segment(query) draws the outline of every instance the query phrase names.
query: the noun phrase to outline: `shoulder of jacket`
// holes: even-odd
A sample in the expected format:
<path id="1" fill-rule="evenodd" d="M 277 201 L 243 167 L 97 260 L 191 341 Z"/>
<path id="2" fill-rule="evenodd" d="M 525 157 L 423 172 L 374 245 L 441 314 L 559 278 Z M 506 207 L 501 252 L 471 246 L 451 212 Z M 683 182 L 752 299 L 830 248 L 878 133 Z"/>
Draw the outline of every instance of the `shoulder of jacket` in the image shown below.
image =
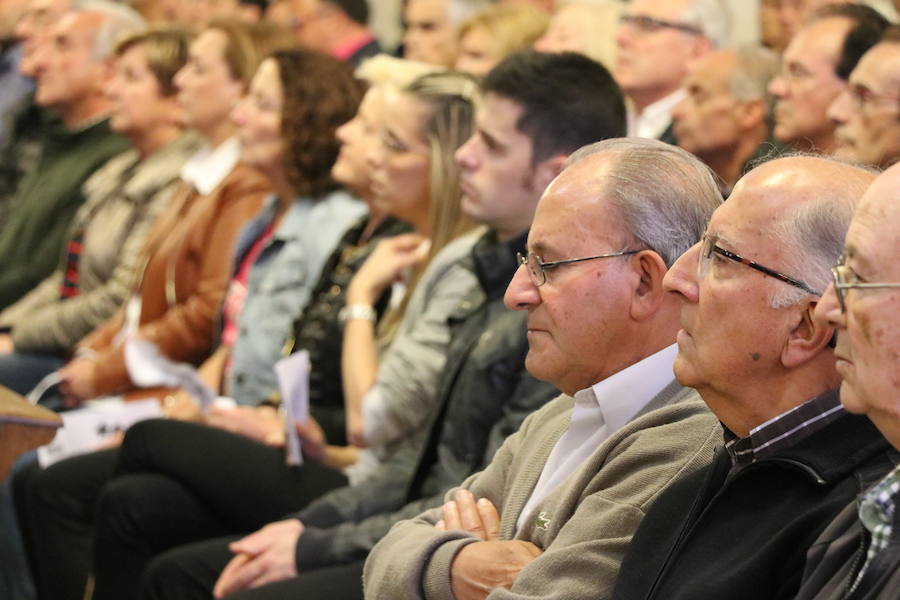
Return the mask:
<path id="1" fill-rule="evenodd" d="M 267 178 L 260 171 L 253 167 L 242 163 L 238 163 L 220 184 L 219 189 L 227 188 L 231 193 L 239 189 L 245 193 L 264 193 L 271 192 L 271 186 Z"/>

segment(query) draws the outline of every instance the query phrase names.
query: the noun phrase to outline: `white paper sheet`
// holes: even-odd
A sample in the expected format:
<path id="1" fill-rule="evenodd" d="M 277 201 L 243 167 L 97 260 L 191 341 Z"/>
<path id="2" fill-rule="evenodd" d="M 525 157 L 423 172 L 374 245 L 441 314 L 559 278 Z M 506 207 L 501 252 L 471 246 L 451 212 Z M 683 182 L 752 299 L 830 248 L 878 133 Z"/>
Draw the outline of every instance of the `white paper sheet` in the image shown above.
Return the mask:
<path id="1" fill-rule="evenodd" d="M 149 341 L 138 338 L 131 338 L 125 342 L 125 362 L 132 382 L 139 387 L 175 387 L 184 389 L 199 405 L 204 412 L 216 398 L 217 394 L 201 380 L 197 371 L 193 366 L 186 363 L 177 363 L 162 355 L 156 345 Z"/>
<path id="2" fill-rule="evenodd" d="M 142 420 L 161 416 L 159 401 L 155 399 L 125 402 L 119 397 L 115 397 L 91 402 L 83 408 L 60 413 L 64 423 L 52 442 L 37 449 L 40 466 L 45 467 L 65 458 L 95 450 L 117 433 L 125 430 L 134 423 Z"/>
<path id="3" fill-rule="evenodd" d="M 303 461 L 299 436 L 296 429 L 296 423 L 301 423 L 307 421 L 309 414 L 309 378 L 310 364 L 308 351 L 302 350 L 280 360 L 275 365 L 285 416 L 286 436 L 286 461 L 288 465 L 302 465 Z"/>

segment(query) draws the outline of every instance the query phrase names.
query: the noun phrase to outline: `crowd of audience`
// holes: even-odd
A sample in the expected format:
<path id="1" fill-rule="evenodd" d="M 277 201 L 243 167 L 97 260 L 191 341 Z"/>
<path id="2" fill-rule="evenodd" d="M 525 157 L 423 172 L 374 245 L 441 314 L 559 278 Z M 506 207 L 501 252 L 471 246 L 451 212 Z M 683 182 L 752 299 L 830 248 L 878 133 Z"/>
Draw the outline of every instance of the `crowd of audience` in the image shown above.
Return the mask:
<path id="1" fill-rule="evenodd" d="M 900 588 L 900 312 L 900 153 L 900 1 L 762 0 L 758 8 L 759 44 L 736 43 L 733 3 L 717 0 L 404 0 L 402 46 L 383 47 L 364 0 L 0 0 L 0 385 L 25 396 L 54 373 L 58 380 L 36 401 L 58 412 L 151 397 L 163 417 L 140 421 L 98 449 L 43 466 L 33 452 L 21 456 L 0 492 L 0 597 L 16 600 L 362 598 L 520 598 L 897 600 Z M 219 399 L 210 404 L 187 389 L 160 386 L 131 351 L 133 339 L 149 342 L 164 358 L 191 366 Z M 307 351 L 309 416 L 291 417 L 281 361 Z"/>

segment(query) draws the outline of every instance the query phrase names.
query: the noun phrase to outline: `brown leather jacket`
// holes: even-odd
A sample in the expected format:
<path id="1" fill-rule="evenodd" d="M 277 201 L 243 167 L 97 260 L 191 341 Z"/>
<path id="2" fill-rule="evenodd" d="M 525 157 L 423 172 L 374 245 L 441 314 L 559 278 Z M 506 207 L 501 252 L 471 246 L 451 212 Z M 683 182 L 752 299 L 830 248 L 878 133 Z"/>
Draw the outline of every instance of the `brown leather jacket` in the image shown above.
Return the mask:
<path id="1" fill-rule="evenodd" d="M 144 251 L 145 263 L 134 289 L 141 296 L 141 311 L 137 335 L 156 344 L 164 355 L 176 361 L 198 364 L 209 354 L 215 323 L 231 276 L 233 247 L 238 234 L 245 223 L 257 213 L 265 196 L 271 192 L 269 183 L 261 173 L 246 165 L 239 164 L 208 196 L 201 196 L 188 184 L 182 182 L 174 192 L 170 204 L 150 233 Z M 95 385 L 97 395 L 124 392 L 132 387 L 125 363 L 123 347 L 114 340 L 124 323 L 124 305 L 116 314 L 77 344 L 79 349 L 87 348 L 98 352 Z"/>

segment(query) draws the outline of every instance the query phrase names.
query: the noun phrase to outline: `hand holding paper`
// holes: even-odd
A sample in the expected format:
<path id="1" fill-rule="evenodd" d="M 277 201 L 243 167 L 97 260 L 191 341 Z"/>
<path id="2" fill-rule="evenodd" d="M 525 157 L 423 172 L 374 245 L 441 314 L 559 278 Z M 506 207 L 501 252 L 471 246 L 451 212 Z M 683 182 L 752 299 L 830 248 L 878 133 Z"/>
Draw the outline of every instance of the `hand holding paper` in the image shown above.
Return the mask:
<path id="1" fill-rule="evenodd" d="M 202 381 L 194 367 L 185 363 L 177 363 L 162 355 L 156 345 L 149 341 L 138 338 L 130 338 L 125 343 L 125 359 L 131 381 L 140 387 L 172 387 L 181 388 L 197 401 L 202 411 L 206 411 L 216 397 L 216 393 Z"/>
<path id="2" fill-rule="evenodd" d="M 308 352 L 304 350 L 295 353 L 278 361 L 275 366 L 285 414 L 286 438 L 286 462 L 290 465 L 301 465 L 303 461 L 299 436 L 295 424 L 307 422 L 309 411 L 309 376 L 310 364 Z"/>

